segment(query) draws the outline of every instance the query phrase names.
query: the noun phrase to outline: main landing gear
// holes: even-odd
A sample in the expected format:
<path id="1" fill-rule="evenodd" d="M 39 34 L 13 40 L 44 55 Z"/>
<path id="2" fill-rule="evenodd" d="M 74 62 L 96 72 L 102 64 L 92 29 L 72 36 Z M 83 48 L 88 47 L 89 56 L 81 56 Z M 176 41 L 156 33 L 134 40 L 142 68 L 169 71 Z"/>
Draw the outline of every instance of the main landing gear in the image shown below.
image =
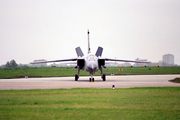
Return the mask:
<path id="1" fill-rule="evenodd" d="M 106 81 L 106 75 L 104 73 L 102 76 L 103 81 Z"/>
<path id="2" fill-rule="evenodd" d="M 107 75 L 103 74 L 102 67 L 100 67 L 101 75 L 101 79 L 102 77 L 103 81 L 106 81 L 106 76 Z M 103 67 L 107 70 L 107 69 L 104 65 Z"/>
<path id="3" fill-rule="evenodd" d="M 77 66 L 78 70 L 78 74 L 75 75 L 75 81 L 78 81 L 79 77 L 80 68 L 78 67 Z M 76 67 L 75 66 L 75 68 L 76 68 Z"/>
<path id="4" fill-rule="evenodd" d="M 79 77 L 76 73 L 75 77 L 75 81 L 78 81 Z"/>

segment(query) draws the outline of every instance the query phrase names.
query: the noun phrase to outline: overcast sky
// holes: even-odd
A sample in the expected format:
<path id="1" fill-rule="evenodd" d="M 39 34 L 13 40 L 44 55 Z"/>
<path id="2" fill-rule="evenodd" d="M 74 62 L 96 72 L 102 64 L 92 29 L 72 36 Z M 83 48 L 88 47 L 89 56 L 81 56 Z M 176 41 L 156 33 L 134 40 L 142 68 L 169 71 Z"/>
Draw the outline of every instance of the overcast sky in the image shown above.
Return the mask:
<path id="1" fill-rule="evenodd" d="M 20 63 L 25 64 L 33 61 L 39 59 L 54 60 L 72 58 L 76 57 L 75 47 L 80 46 L 84 53 L 87 54 L 87 29 L 90 29 L 90 40 L 91 52 L 95 53 L 99 45 L 104 48 L 103 57 L 122 59 L 133 60 L 137 58 L 144 59 L 148 59 L 148 61 L 155 62 L 162 60 L 162 55 L 169 53 L 175 55 L 175 64 L 180 64 L 180 0 L 0 0 L 0 66 L 13 59 L 19 64 Z"/>

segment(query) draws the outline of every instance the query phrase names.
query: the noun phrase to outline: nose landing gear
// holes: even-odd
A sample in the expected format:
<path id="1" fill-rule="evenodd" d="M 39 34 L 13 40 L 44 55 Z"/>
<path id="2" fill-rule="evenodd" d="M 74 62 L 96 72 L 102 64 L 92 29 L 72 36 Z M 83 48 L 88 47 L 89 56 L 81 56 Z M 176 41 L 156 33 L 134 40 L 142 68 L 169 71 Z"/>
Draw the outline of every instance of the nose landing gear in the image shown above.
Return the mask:
<path id="1" fill-rule="evenodd" d="M 94 82 L 93 74 L 91 72 L 90 76 L 91 74 L 91 78 L 89 78 L 90 83 L 91 81 Z"/>
<path id="2" fill-rule="evenodd" d="M 89 82 L 92 82 L 90 81 L 94 82 L 94 78 L 90 79 L 92 78 L 89 78 Z"/>

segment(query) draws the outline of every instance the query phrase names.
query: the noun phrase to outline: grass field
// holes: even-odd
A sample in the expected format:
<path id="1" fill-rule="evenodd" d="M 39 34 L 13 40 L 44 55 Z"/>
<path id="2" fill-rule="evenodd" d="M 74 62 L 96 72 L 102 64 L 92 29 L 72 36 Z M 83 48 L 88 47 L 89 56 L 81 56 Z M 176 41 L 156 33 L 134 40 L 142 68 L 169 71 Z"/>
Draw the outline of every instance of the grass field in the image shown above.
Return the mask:
<path id="1" fill-rule="evenodd" d="M 26 68 L 0 68 L 0 78 L 22 78 L 26 76 L 24 75 L 28 75 L 28 77 L 51 77 L 68 76 L 75 76 L 73 75 L 77 74 L 77 70 L 73 70 L 73 68 L 71 67 L 28 67 Z M 120 67 L 109 67 L 108 66 L 108 70 L 103 70 L 104 72 L 104 74 L 109 75 L 112 73 L 113 73 L 116 75 L 142 75 L 161 74 L 180 74 L 180 67 L 121 67 L 123 70 L 121 73 L 119 70 Z M 89 75 L 89 73 L 82 70 L 81 69 L 80 74 L 81 76 L 85 76 Z M 96 75 L 100 75 L 100 71 L 99 71 L 94 74 Z"/>
<path id="2" fill-rule="evenodd" d="M 175 78 L 173 81 L 173 82 L 180 83 L 180 78 Z"/>
<path id="3" fill-rule="evenodd" d="M 166 119 L 171 120 L 180 119 L 180 87 L 167 87 L 163 88 L 139 88 L 117 89 L 68 89 L 46 90 L 20 90 L 0 91 L 0 120 L 9 119 L 17 120 L 26 119 L 47 119 L 45 120 L 54 119 L 97 119 L 95 120 L 104 119 L 154 119 Z"/>

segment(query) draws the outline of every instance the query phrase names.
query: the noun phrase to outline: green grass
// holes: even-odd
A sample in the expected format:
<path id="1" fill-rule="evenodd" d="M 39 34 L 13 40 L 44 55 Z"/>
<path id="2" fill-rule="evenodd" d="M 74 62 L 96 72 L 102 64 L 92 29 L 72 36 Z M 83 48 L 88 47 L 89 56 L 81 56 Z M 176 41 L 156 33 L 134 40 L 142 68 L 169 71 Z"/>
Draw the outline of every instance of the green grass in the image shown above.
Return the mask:
<path id="1" fill-rule="evenodd" d="M 174 78 L 176 79 L 172 80 L 173 82 L 180 83 L 180 78 Z"/>
<path id="2" fill-rule="evenodd" d="M 12 90 L 0 91 L 0 120 L 9 119 L 17 120 L 26 119 L 47 119 L 45 120 L 54 119 L 98 119 L 139 119 L 166 119 L 170 120 L 175 119 L 180 119 L 180 87 L 167 87 L 163 88 L 139 88 L 117 89 L 68 89 L 46 90 Z"/>
<path id="3" fill-rule="evenodd" d="M 109 70 L 110 71 L 115 74 L 128 75 L 149 75 L 164 74 L 180 74 L 180 67 L 121 67 L 123 70 L 122 72 L 119 72 L 119 69 L 120 67 L 113 67 L 109 68 Z M 104 73 L 108 72 L 106 73 L 109 74 L 109 72 L 104 70 Z"/>
<path id="4" fill-rule="evenodd" d="M 28 67 L 26 68 L 0 68 L 0 78 L 22 78 L 26 76 L 24 75 L 28 75 L 28 77 L 51 77 L 68 76 L 75 76 L 73 75 L 77 74 L 77 70 L 73 70 L 73 68 L 71 67 Z M 120 67 L 114 67 L 109 67 L 108 70 L 103 70 L 104 72 L 104 74 L 109 75 L 112 73 L 113 73 L 116 75 L 143 75 L 168 74 L 180 74 L 180 67 L 132 67 L 121 67 L 122 68 L 123 68 L 123 71 L 121 73 L 119 70 Z M 80 74 L 81 76 L 85 76 L 89 75 L 89 73 L 82 70 L 81 69 Z M 99 71 L 94 74 L 96 75 L 100 75 L 100 71 Z"/>
<path id="5" fill-rule="evenodd" d="M 73 70 L 73 68 L 71 67 L 27 67 L 25 68 L 0 68 L 0 78 L 24 78 L 26 74 L 27 75 L 29 76 L 27 77 L 51 77 L 68 76 L 75 76 L 73 75 L 77 74 L 77 70 Z M 86 74 L 88 75 L 87 72 Z M 84 72 L 83 70 L 82 72 Z"/>

